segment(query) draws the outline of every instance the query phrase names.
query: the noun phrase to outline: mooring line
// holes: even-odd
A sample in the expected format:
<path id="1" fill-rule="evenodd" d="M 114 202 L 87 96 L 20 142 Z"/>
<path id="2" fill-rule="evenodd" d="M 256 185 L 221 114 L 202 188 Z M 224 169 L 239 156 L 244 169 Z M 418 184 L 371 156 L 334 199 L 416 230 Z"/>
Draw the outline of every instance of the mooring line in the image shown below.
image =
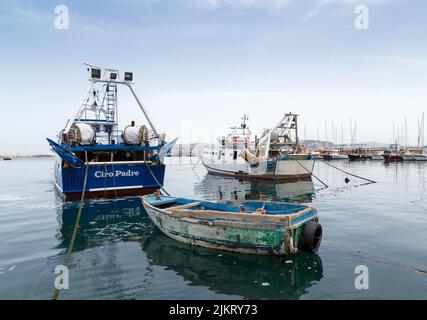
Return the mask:
<path id="1" fill-rule="evenodd" d="M 81 197 L 80 203 L 76 220 L 74 227 L 72 236 L 64 259 L 64 266 L 68 267 L 69 261 L 71 256 L 75 241 L 80 222 L 81 214 L 82 211 L 85 194 L 88 174 L 88 167 L 89 169 L 88 161 L 87 152 L 85 149 L 86 168 L 82 194 Z M 52 296 L 51 300 L 57 300 L 59 296 L 59 293 L 60 289 L 56 288 Z"/>
<path id="2" fill-rule="evenodd" d="M 194 170 L 197 165 L 199 164 L 200 160 L 199 158 L 197 162 L 195 165 L 194 165 L 192 169 Z"/>
<path id="3" fill-rule="evenodd" d="M 366 253 L 359 251 L 357 251 L 353 254 L 358 255 L 364 257 L 373 261 L 382 262 L 380 263 L 388 264 L 388 265 L 402 268 L 406 269 L 411 272 L 415 272 L 423 275 L 427 275 L 427 270 L 415 267 L 409 266 L 384 258 L 377 256 L 372 256 Z"/>
<path id="4" fill-rule="evenodd" d="M 146 165 L 149 171 L 155 180 L 158 185 L 159 185 L 160 189 L 162 189 L 166 194 L 166 195 L 170 196 L 170 195 L 164 188 L 160 183 L 156 177 L 155 176 L 151 169 L 146 162 Z"/>
<path id="5" fill-rule="evenodd" d="M 365 178 L 354 174 L 352 174 L 341 169 L 326 162 L 322 160 L 319 161 L 330 166 L 346 174 L 363 180 L 367 181 L 371 183 L 377 183 L 376 181 Z"/>
<path id="6" fill-rule="evenodd" d="M 327 188 L 330 187 L 325 183 L 319 178 L 311 172 L 305 167 L 297 160 L 294 160 L 301 166 L 314 177 L 320 182 Z"/>

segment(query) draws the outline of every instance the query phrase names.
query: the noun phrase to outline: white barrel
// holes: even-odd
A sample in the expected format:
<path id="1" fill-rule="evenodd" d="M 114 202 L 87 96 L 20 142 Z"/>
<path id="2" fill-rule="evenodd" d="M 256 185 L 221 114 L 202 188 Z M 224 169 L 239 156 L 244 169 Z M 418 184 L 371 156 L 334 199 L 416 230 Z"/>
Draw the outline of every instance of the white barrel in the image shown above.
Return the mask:
<path id="1" fill-rule="evenodd" d="M 90 125 L 83 123 L 77 123 L 72 126 L 67 136 L 67 140 L 72 142 L 76 142 L 79 145 L 92 145 L 94 142 L 94 138 L 95 134 L 93 129 Z"/>
<path id="2" fill-rule="evenodd" d="M 124 140 L 125 144 L 130 145 L 140 145 L 144 144 L 145 140 L 147 140 L 148 136 L 148 131 L 145 125 L 139 126 L 130 126 L 130 125 L 125 127 L 124 132 Z"/>

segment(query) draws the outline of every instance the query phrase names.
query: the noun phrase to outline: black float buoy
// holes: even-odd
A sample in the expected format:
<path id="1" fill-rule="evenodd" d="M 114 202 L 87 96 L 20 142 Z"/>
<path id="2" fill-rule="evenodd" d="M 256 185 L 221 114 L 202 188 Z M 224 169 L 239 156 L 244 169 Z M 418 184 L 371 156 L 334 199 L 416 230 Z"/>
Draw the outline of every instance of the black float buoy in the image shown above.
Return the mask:
<path id="1" fill-rule="evenodd" d="M 351 181 L 350 180 L 347 176 L 345 179 L 345 183 L 347 184 Z"/>

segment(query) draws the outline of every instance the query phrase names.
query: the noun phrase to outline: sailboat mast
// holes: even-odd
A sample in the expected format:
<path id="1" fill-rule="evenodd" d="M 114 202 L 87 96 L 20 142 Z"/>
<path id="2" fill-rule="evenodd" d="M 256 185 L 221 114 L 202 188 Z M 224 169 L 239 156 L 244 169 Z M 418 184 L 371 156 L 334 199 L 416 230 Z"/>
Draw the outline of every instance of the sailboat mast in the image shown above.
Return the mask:
<path id="1" fill-rule="evenodd" d="M 405 115 L 405 149 L 407 149 L 409 143 L 408 138 L 407 122 L 407 119 Z"/>
<path id="2" fill-rule="evenodd" d="M 341 123 L 341 142 L 343 146 L 344 144 L 344 132 L 343 123 Z"/>
<path id="3" fill-rule="evenodd" d="M 297 146 L 298 145 L 300 144 L 298 132 L 298 122 L 297 117 L 298 119 L 297 115 L 293 115 L 293 120 L 295 124 L 295 132 L 296 138 L 295 136 L 296 142 Z"/>
<path id="4" fill-rule="evenodd" d="M 421 131 L 421 142 L 422 152 L 424 152 L 424 112 L 422 113 L 421 128 L 422 128 Z"/>

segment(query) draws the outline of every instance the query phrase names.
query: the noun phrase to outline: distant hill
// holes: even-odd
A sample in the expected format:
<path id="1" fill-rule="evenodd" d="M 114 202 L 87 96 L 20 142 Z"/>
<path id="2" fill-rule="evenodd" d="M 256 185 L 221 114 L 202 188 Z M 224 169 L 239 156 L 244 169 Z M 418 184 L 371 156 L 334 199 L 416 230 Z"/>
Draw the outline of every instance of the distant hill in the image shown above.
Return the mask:
<path id="1" fill-rule="evenodd" d="M 301 144 L 306 147 L 313 150 L 322 149 L 330 149 L 334 147 L 334 145 L 333 143 L 328 141 L 312 140 L 301 140 Z"/>
<path id="2" fill-rule="evenodd" d="M 357 144 L 368 145 L 366 146 L 377 147 L 389 147 L 390 145 L 391 144 L 382 142 L 374 141 L 367 141 L 365 142 L 357 142 Z"/>

